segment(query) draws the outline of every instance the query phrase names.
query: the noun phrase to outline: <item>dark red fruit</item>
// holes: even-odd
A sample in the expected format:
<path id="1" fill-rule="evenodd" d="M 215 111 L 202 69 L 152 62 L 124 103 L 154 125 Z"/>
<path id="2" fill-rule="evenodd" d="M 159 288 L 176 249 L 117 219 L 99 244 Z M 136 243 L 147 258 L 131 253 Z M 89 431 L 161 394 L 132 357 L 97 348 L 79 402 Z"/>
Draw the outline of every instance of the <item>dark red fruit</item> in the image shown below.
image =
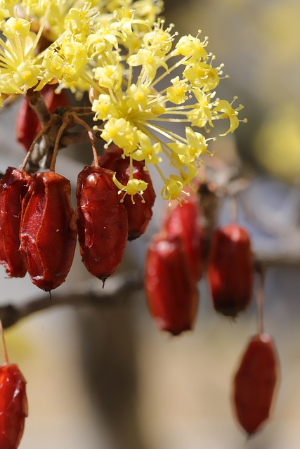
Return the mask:
<path id="1" fill-rule="evenodd" d="M 252 295 L 253 273 L 253 264 L 250 239 L 247 231 L 235 224 L 233 224 L 216 230 L 213 235 L 209 257 L 208 268 L 208 279 L 211 291 L 214 306 L 217 311 L 227 316 L 235 317 L 238 313 L 246 308 L 250 302 Z"/>
<path id="2" fill-rule="evenodd" d="M 147 188 L 143 193 L 143 197 L 137 194 L 134 197 L 134 204 L 130 195 L 126 195 L 124 198 L 123 203 L 127 211 L 128 219 L 128 240 L 133 240 L 141 236 L 145 232 L 152 217 L 152 208 L 154 204 L 156 195 L 154 190 L 149 172 L 144 170 L 145 166 L 144 161 L 133 161 L 133 178 L 144 181 L 148 184 Z M 130 176 L 130 158 L 128 157 L 122 158 L 123 151 L 119 147 L 114 146 L 106 150 L 104 154 L 99 157 L 99 165 L 104 168 L 111 170 L 116 173 L 116 178 L 122 185 L 126 186 Z"/>
<path id="3" fill-rule="evenodd" d="M 116 270 L 120 263 L 127 243 L 128 229 L 127 214 L 126 209 L 120 201 L 117 188 L 112 179 L 112 172 L 100 167 L 86 167 L 78 174 L 77 193 L 77 223 L 80 248 L 83 263 L 91 274 L 104 281 L 108 277 Z"/>
<path id="4" fill-rule="evenodd" d="M 39 120 L 37 115 L 31 107 L 28 98 L 24 97 L 18 111 L 16 122 L 16 137 L 18 142 L 23 145 L 26 151 L 28 151 L 34 139 L 41 128 Z M 59 94 L 54 93 L 57 85 L 46 85 L 41 92 L 43 96 L 50 113 L 52 113 L 59 107 L 69 107 L 70 105 L 66 93 L 63 91 Z"/>
<path id="5" fill-rule="evenodd" d="M 165 216 L 163 227 L 168 236 L 173 237 L 177 236 L 181 238 L 183 242 L 183 247 L 187 257 L 189 268 L 195 282 L 199 281 L 202 275 L 203 264 L 202 261 L 202 254 L 203 228 L 201 224 L 201 216 L 196 194 L 191 194 L 189 198 L 188 202 L 180 204 L 176 201 L 171 203 L 171 210 L 168 206 Z"/>
<path id="6" fill-rule="evenodd" d="M 25 419 L 28 415 L 28 408 L 26 392 L 26 382 L 17 365 L 13 364 L 7 364 L 0 366 L 0 445 L 1 449 L 17 449 L 21 440 L 24 430 Z"/>
<path id="7" fill-rule="evenodd" d="M 251 435 L 257 432 L 261 426 L 269 417 L 275 394 L 278 377 L 278 364 L 275 346 L 271 337 L 266 334 L 262 334 L 253 337 L 250 341 L 242 358 L 241 362 L 234 379 L 233 390 L 233 401 L 235 413 L 238 421 L 247 434 Z"/>
<path id="8" fill-rule="evenodd" d="M 24 171 L 12 167 L 8 167 L 4 176 L 0 182 L 0 264 L 4 266 L 9 277 L 24 277 L 27 271 L 26 265 L 22 255 L 19 250 L 20 244 L 19 234 L 20 230 L 21 212 L 23 199 L 28 191 L 29 186 L 32 181 L 32 176 Z"/>
<path id="9" fill-rule="evenodd" d="M 177 237 L 156 236 L 149 245 L 146 261 L 145 274 L 145 288 L 150 312 L 160 329 L 171 333 L 177 335 L 184 331 L 192 329 L 196 317 L 198 302 L 198 295 L 195 283 L 190 273 L 183 246 L 182 240 Z"/>
<path id="10" fill-rule="evenodd" d="M 71 267 L 73 260 L 76 243 L 77 231 L 75 214 L 71 205 L 70 198 L 70 182 L 65 178 L 53 172 L 37 173 L 33 178 L 34 182 L 32 183 L 24 200 L 22 214 L 20 231 L 21 251 L 26 260 L 28 271 L 33 283 L 40 288 L 46 291 L 50 291 L 56 288 L 64 282 Z"/>

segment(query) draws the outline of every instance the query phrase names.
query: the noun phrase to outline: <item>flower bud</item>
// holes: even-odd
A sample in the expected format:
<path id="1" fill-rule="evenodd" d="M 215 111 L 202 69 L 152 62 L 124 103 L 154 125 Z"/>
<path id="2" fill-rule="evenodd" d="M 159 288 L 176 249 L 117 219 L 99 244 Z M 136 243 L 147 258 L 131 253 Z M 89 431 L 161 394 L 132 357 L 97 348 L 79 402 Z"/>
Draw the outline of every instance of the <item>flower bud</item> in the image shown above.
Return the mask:
<path id="1" fill-rule="evenodd" d="M 278 364 L 275 346 L 271 337 L 266 334 L 263 334 L 252 337 L 241 360 L 241 362 L 234 379 L 233 390 L 233 403 L 236 416 L 239 423 L 246 432 L 251 435 L 257 432 L 261 426 L 269 417 L 275 393 L 278 376 Z"/>
<path id="2" fill-rule="evenodd" d="M 133 240 L 139 237 L 145 232 L 152 217 L 152 208 L 156 197 L 149 172 L 144 170 L 145 166 L 144 161 L 137 161 L 133 160 L 132 174 L 134 179 L 145 181 L 148 185 L 142 196 L 138 195 L 134 195 L 134 204 L 130 195 L 126 195 L 122 201 L 127 211 L 128 221 L 128 240 Z M 130 175 L 130 158 L 128 157 L 122 158 L 123 151 L 119 147 L 114 146 L 107 150 L 103 155 L 99 157 L 99 164 L 101 167 L 109 169 L 116 173 L 117 180 L 123 185 L 127 185 Z"/>
<path id="3" fill-rule="evenodd" d="M 250 302 L 252 295 L 253 271 L 253 265 L 250 239 L 248 233 L 242 228 L 234 224 L 218 229 L 213 234 L 208 264 L 208 279 L 211 291 L 214 306 L 217 311 L 227 316 L 235 317 L 238 313 L 246 308 Z"/>
<path id="4" fill-rule="evenodd" d="M 83 262 L 89 272 L 93 275 L 104 281 L 108 277 L 116 270 L 120 263 L 127 243 L 128 229 L 127 214 L 126 209 L 120 201 L 120 197 L 116 186 L 112 180 L 112 171 L 101 168 L 92 166 L 94 167 L 86 167 L 78 174 L 77 193 L 77 223 L 80 248 Z"/>
<path id="5" fill-rule="evenodd" d="M 19 250 L 20 244 L 19 236 L 22 204 L 23 199 L 27 192 L 32 179 L 31 175 L 24 171 L 9 167 L 4 176 L 0 182 L 0 264 L 4 266 L 9 277 L 24 277 L 27 271 L 25 262 L 21 253 Z"/>
<path id="6" fill-rule="evenodd" d="M 196 317 L 198 301 L 198 295 L 196 285 L 190 273 L 183 246 L 182 240 L 177 237 L 167 237 L 159 235 L 151 241 L 147 254 L 145 272 L 145 286 L 149 309 L 159 328 L 172 334 L 177 335 L 184 331 L 192 329 Z"/>
<path id="7" fill-rule="evenodd" d="M 183 243 L 183 247 L 186 254 L 190 272 L 196 283 L 200 280 L 202 273 L 202 255 L 203 229 L 201 225 L 201 216 L 197 197 L 195 194 L 191 194 L 188 201 L 180 204 L 176 201 L 171 201 L 171 209 L 167 208 L 164 220 L 164 230 L 168 236 L 173 237 L 177 236 L 181 238 Z"/>
<path id="8" fill-rule="evenodd" d="M 50 291 L 56 288 L 64 282 L 71 267 L 73 260 L 76 243 L 77 232 L 75 214 L 71 205 L 70 198 L 70 182 L 65 178 L 53 172 L 37 173 L 33 178 L 34 182 L 32 183 L 24 200 L 20 231 L 21 251 L 26 259 L 28 271 L 33 284 L 46 291 Z"/>

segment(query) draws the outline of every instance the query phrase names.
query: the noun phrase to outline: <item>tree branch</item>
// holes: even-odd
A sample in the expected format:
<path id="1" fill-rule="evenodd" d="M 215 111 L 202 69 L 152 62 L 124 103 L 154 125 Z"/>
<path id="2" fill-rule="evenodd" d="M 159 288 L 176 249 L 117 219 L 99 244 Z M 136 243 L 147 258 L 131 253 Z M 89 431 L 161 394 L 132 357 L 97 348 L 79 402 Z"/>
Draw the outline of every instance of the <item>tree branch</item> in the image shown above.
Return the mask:
<path id="1" fill-rule="evenodd" d="M 129 298 L 134 293 L 143 289 L 143 280 L 141 275 L 136 275 L 132 273 L 126 273 L 122 275 L 110 278 L 109 285 L 105 289 L 101 288 L 102 284 L 98 279 L 94 279 L 80 283 L 67 293 L 58 291 L 50 296 L 46 294 L 38 298 L 23 304 L 17 305 L 8 304 L 0 307 L 0 318 L 2 322 L 3 328 L 7 328 L 15 324 L 22 319 L 34 313 L 46 310 L 55 307 L 67 306 L 80 307 L 113 307 L 121 304 Z"/>

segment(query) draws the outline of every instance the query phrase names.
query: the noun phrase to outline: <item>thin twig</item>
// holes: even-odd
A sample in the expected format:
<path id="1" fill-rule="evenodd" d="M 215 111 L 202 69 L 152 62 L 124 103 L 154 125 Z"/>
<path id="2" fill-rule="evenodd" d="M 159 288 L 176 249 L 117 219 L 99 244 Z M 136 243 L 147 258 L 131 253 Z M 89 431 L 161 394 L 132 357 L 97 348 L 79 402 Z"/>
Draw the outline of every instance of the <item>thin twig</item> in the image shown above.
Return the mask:
<path id="1" fill-rule="evenodd" d="M 43 96 L 40 91 L 34 91 L 33 89 L 29 89 L 26 94 L 27 97 L 30 105 L 37 115 L 40 121 L 42 126 L 44 126 L 49 122 L 50 118 L 50 113 L 48 107 L 47 107 Z"/>
<path id="2" fill-rule="evenodd" d="M 93 280 L 80 283 L 67 293 L 56 291 L 52 293 L 51 298 L 46 293 L 42 296 L 36 299 L 17 305 L 7 304 L 0 307 L 0 319 L 2 322 L 3 328 L 7 328 L 15 324 L 22 319 L 34 313 L 60 306 L 85 307 L 114 307 L 121 304 L 133 294 L 143 288 L 143 281 L 142 276 L 131 273 L 125 273 L 124 275 L 116 276 L 110 279 L 111 287 L 108 281 L 104 291 L 102 287 L 102 282 Z"/>

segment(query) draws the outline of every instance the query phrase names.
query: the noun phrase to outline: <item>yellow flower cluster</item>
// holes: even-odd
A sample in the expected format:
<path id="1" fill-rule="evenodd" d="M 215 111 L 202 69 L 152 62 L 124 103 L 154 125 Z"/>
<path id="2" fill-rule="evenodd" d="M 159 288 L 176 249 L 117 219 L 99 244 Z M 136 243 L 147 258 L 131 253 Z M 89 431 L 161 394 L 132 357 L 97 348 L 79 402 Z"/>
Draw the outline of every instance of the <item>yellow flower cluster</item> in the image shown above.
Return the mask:
<path id="1" fill-rule="evenodd" d="M 180 199 L 185 188 L 196 175 L 201 155 L 207 151 L 208 140 L 205 136 L 214 121 L 224 118 L 229 118 L 229 129 L 224 135 L 235 130 L 239 124 L 238 113 L 242 106 L 235 109 L 228 101 L 215 98 L 215 90 L 222 76 L 222 65 L 214 67 L 214 55 L 207 52 L 207 38 L 201 41 L 199 36 L 184 36 L 178 39 L 176 33 L 172 33 L 172 25 L 164 30 L 164 21 L 156 18 L 162 9 L 162 2 L 153 0 L 92 0 L 88 2 L 81 0 L 24 0 L 20 2 L 5 0 L 0 0 L 0 16 L 2 34 L 0 56 L 0 90 L 2 97 L 25 93 L 30 87 L 40 91 L 47 83 L 58 82 L 61 88 L 68 88 L 75 92 L 90 89 L 96 125 L 108 147 L 112 142 L 122 148 L 125 156 L 154 165 L 163 179 L 162 196 L 166 199 Z M 131 176 L 127 186 L 117 186 L 130 195 L 142 192 L 147 187 L 136 184 Z M 169 178 L 165 177 L 159 165 L 163 157 L 167 157 L 175 172 Z M 185 130 L 181 135 L 182 123 Z"/>

